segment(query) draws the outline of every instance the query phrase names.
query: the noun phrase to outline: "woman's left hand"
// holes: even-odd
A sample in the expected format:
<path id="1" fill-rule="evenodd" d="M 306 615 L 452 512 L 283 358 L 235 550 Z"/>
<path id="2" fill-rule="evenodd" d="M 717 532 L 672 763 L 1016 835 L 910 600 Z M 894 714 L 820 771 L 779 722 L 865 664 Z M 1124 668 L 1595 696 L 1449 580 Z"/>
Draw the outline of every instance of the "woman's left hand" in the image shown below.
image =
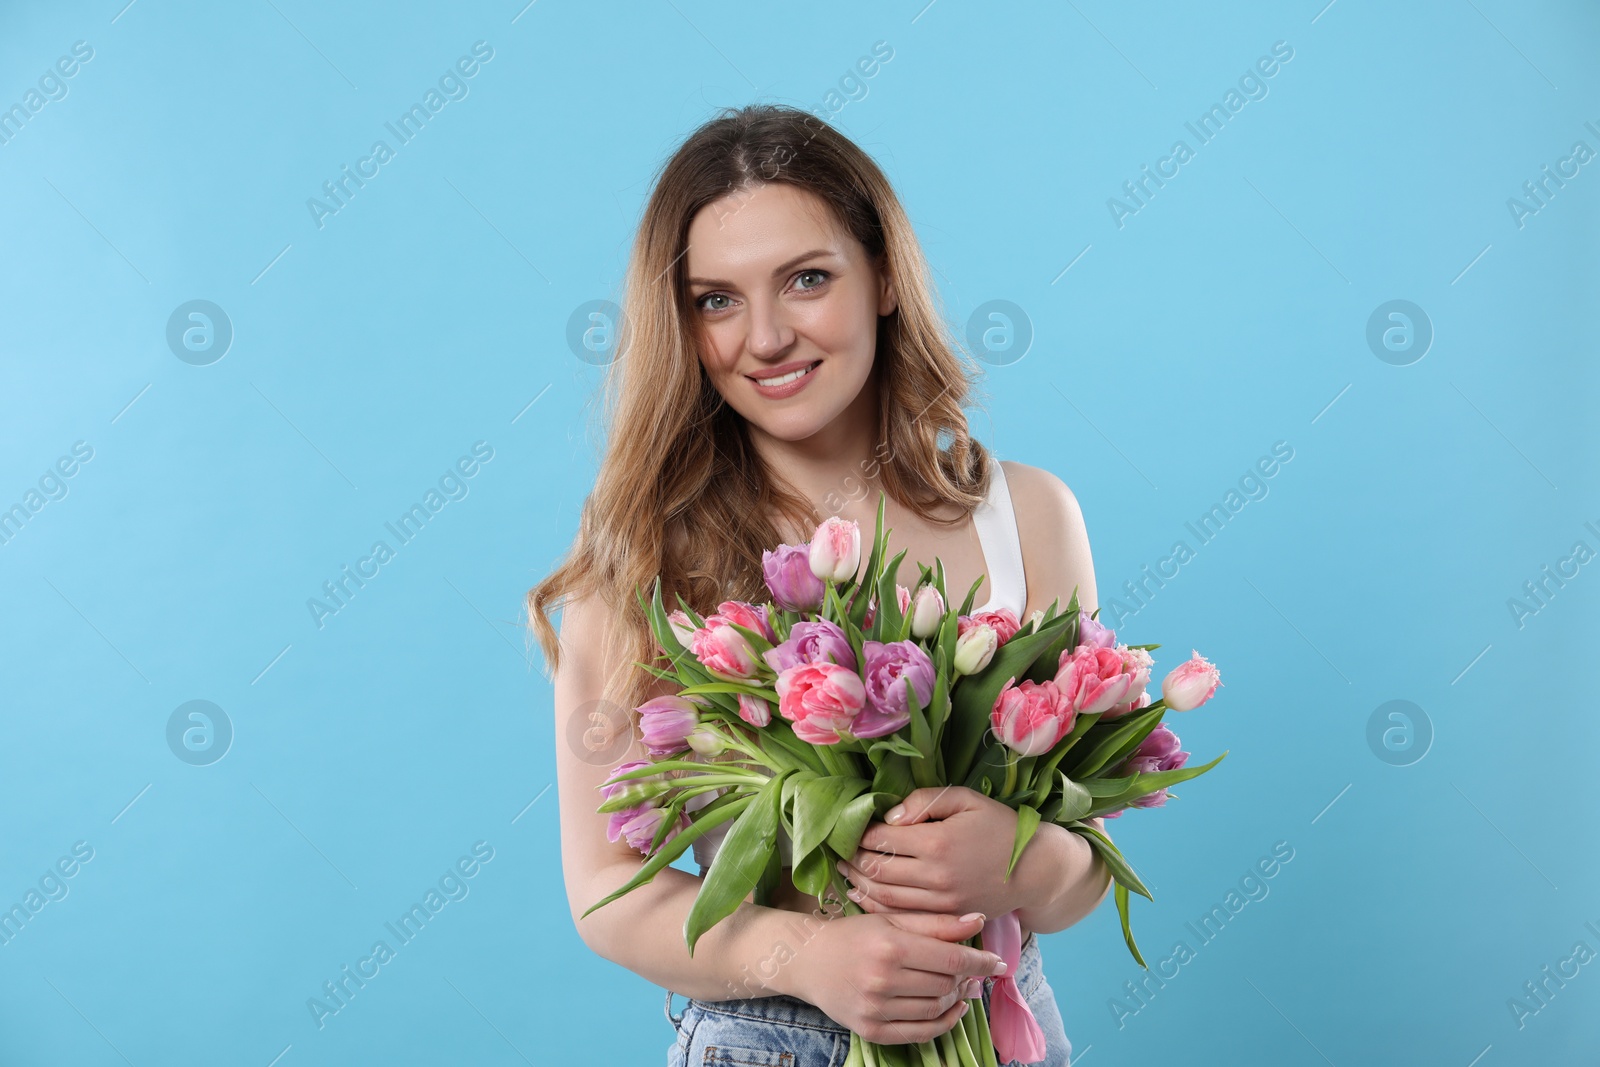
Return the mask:
<path id="1" fill-rule="evenodd" d="M 1016 836 L 1017 811 L 975 790 L 960 786 L 917 788 L 881 822 L 873 821 L 862 835 L 859 851 L 839 868 L 855 888 L 848 894 L 867 912 L 929 911 L 961 915 L 976 911 L 992 917 L 1039 903 L 1041 885 L 1050 885 L 1050 850 L 1037 847 L 1051 826 L 1041 825 L 1022 853 L 1009 879 L 1003 881 Z"/>

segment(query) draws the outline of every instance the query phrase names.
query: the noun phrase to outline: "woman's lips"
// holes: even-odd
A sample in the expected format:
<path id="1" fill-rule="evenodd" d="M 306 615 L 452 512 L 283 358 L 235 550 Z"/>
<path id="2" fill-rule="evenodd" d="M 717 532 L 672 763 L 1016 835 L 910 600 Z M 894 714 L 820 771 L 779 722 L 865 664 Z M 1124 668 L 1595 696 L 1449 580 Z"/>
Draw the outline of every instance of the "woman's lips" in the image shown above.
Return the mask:
<path id="1" fill-rule="evenodd" d="M 815 376 L 822 360 L 811 362 L 809 370 L 799 378 L 781 385 L 773 386 L 762 385 L 755 378 L 751 378 L 752 383 L 759 394 L 770 399 L 783 399 L 794 395 L 807 386 Z M 773 377 L 780 377 L 783 375 L 769 375 Z"/>

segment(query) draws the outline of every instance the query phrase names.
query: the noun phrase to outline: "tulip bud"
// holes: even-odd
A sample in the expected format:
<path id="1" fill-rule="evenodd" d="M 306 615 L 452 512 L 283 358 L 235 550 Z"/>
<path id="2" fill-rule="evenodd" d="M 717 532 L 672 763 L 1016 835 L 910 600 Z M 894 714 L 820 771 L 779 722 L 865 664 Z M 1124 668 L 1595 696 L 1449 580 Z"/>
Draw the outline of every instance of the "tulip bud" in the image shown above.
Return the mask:
<path id="1" fill-rule="evenodd" d="M 1192 650 L 1192 659 L 1181 664 L 1166 676 L 1162 684 L 1163 699 L 1169 709 L 1176 711 L 1187 711 L 1199 707 L 1211 698 L 1220 683 L 1220 676 L 1215 666 L 1203 658 L 1196 650 Z"/>
<path id="2" fill-rule="evenodd" d="M 707 724 L 700 724 L 691 731 L 686 739 L 688 745 L 696 752 L 703 756 L 710 758 L 718 756 L 728 748 L 725 739 Z"/>
<path id="3" fill-rule="evenodd" d="M 741 692 L 738 696 L 739 714 L 742 720 L 753 726 L 760 727 L 768 726 L 771 719 L 771 706 L 767 701 Z"/>
<path id="4" fill-rule="evenodd" d="M 970 675 L 975 674 L 987 667 L 998 648 L 998 635 L 992 626 L 979 624 L 970 628 L 957 640 L 954 658 L 954 670 L 959 675 Z"/>
<path id="5" fill-rule="evenodd" d="M 687 648 L 695 632 L 695 628 L 685 611 L 677 609 L 667 615 L 670 628 L 681 644 Z"/>
<path id="6" fill-rule="evenodd" d="M 861 541 L 858 523 L 831 516 L 816 528 L 809 545 L 809 562 L 812 573 L 820 579 L 841 582 L 855 578 L 860 563 Z"/>
<path id="7" fill-rule="evenodd" d="M 912 617 L 911 632 L 913 636 L 920 639 L 929 637 L 938 632 L 946 611 L 944 600 L 936 587 L 932 585 L 923 585 L 917 592 L 912 602 Z"/>

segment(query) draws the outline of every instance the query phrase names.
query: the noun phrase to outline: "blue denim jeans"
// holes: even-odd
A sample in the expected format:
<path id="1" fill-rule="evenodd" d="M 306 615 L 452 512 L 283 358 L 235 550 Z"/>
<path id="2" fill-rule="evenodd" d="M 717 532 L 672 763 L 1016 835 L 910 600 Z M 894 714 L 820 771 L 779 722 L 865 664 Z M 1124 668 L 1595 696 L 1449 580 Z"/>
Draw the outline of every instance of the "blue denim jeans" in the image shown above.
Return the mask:
<path id="1" fill-rule="evenodd" d="M 710 1065 L 736 1065 L 740 1067 L 838 1067 L 844 1062 L 850 1047 L 850 1033 L 818 1008 L 797 998 L 783 995 L 710 1002 L 689 999 L 680 1015 L 672 1015 L 672 991 L 667 992 L 665 1013 L 676 1029 L 676 1039 L 668 1050 L 667 1067 L 706 1067 Z M 1016 981 L 1046 1037 L 1046 1059 L 1032 1067 L 1067 1067 L 1072 1051 L 1053 992 L 1044 975 L 1036 937 L 1030 932 L 1023 942 Z M 1024 1067 L 1017 1060 L 1001 1067 Z M 987 1008 L 989 993 L 986 985 L 983 1001 Z"/>

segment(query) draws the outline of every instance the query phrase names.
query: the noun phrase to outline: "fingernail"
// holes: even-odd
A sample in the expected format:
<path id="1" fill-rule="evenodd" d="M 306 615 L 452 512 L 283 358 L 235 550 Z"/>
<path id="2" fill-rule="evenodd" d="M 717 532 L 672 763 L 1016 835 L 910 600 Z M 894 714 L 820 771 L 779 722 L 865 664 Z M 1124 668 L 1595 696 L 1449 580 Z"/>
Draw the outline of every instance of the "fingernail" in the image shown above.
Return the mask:
<path id="1" fill-rule="evenodd" d="M 842 861 L 836 862 L 836 870 L 841 874 L 847 874 L 848 870 L 847 865 Z"/>
<path id="2" fill-rule="evenodd" d="M 965 995 L 967 999 L 974 999 L 982 995 L 983 983 L 981 979 L 973 978 L 968 981 Z"/>
<path id="3" fill-rule="evenodd" d="M 1005 962 L 1002 958 L 996 957 L 992 968 L 991 973 L 997 976 L 1001 976 L 1006 974 L 1008 968 Z"/>
<path id="4" fill-rule="evenodd" d="M 885 821 L 889 823 L 896 823 L 903 819 L 906 813 L 906 810 L 903 805 L 896 805 L 887 812 L 885 816 Z"/>
<path id="5" fill-rule="evenodd" d="M 970 922 L 975 920 L 980 921 L 986 921 L 986 916 L 980 912 L 974 912 L 961 916 L 959 921 L 964 922 Z"/>

